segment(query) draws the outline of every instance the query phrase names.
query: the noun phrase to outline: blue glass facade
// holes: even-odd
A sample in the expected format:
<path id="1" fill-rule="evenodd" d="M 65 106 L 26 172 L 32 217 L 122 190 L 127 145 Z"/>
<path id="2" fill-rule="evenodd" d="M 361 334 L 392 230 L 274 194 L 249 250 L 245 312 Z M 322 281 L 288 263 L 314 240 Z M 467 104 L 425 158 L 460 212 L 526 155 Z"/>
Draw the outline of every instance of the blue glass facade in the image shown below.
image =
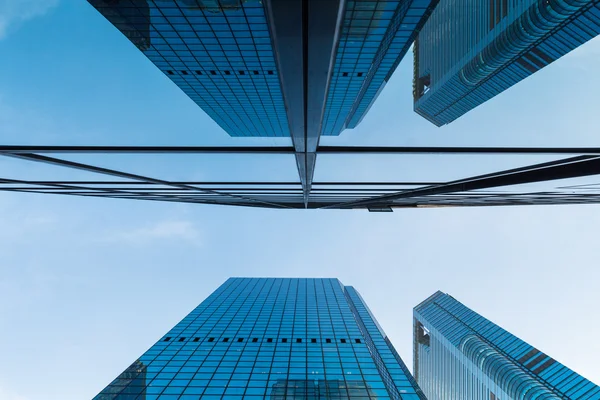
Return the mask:
<path id="1" fill-rule="evenodd" d="M 420 0 L 408 1 L 404 0 L 364 1 L 347 1 L 341 36 L 337 49 L 331 84 L 328 94 L 322 129 L 322 135 L 339 135 L 345 128 L 355 128 L 365 115 L 412 44 L 417 34 L 437 4 L 439 0 Z"/>
<path id="2" fill-rule="evenodd" d="M 474 312 L 447 294 L 437 292 L 414 309 L 414 371 L 416 379 L 429 400 L 518 400 L 551 399 L 600 400 L 600 387 L 579 375 L 545 354 Z"/>
<path id="3" fill-rule="evenodd" d="M 418 35 L 414 48 L 414 102 L 415 111 L 439 127 L 449 123 L 576 48 L 600 33 L 600 1 L 594 0 L 442 0 Z"/>
<path id="4" fill-rule="evenodd" d="M 438 0 L 163 0 L 88 0 L 91 4 L 111 22 L 159 68 L 231 136 L 305 136 L 318 138 L 320 134 L 337 135 L 345 128 L 353 128 L 359 123 L 403 57 Z M 289 36 L 297 37 L 300 46 L 277 47 L 277 43 L 291 43 Z M 333 9 L 331 21 L 321 18 Z M 331 29 L 314 28 L 321 24 L 331 24 Z M 310 57 L 322 60 L 311 66 Z M 302 111 L 295 117 L 296 104 Z M 300 92 L 295 90 L 296 83 L 300 83 Z M 295 72 L 297 65 L 305 71 Z M 311 49 L 324 46 L 324 51 Z M 296 65 L 288 67 L 290 61 Z"/>
<path id="5" fill-rule="evenodd" d="M 112 23 L 168 77 L 177 85 L 231 136 L 289 136 L 290 132 L 276 63 L 264 7 L 260 0 L 178 0 L 90 0 L 88 1 Z"/>
<path id="6" fill-rule="evenodd" d="M 280 399 L 395 399 L 416 400 L 424 398 L 411 375 L 356 290 L 334 279 L 230 278 L 93 399 L 103 400 Z"/>

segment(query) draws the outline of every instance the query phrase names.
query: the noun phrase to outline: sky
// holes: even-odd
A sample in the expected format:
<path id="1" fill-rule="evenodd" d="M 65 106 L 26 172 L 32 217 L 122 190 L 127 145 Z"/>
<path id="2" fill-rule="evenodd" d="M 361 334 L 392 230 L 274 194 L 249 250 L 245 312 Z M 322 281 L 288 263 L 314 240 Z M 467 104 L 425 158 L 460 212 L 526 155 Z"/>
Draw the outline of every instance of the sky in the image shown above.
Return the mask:
<path id="1" fill-rule="evenodd" d="M 91 398 L 230 276 L 335 277 L 360 291 L 407 365 L 412 366 L 412 307 L 440 289 L 589 379 L 600 383 L 598 307 L 600 208 L 594 205 L 522 207 L 410 209 L 378 214 L 364 211 L 316 210 L 267 210 L 0 192 L 0 400 L 70 400 Z M 84 0 L 0 0 L 0 144 L 126 145 L 289 144 L 288 139 L 231 139 L 205 114 Z M 412 112 L 412 58 L 408 54 L 360 127 L 336 137 L 323 139 L 324 144 L 516 146 L 599 146 L 598 127 L 600 41 L 595 39 L 448 126 L 439 129 Z M 319 157 L 315 180 L 350 178 L 417 179 L 451 178 L 537 162 L 540 158 L 510 156 L 501 160 L 484 157 Z M 122 168 L 169 179 L 298 179 L 292 156 L 265 157 L 196 155 L 175 159 L 165 156 L 85 158 L 97 165 Z M 3 178 L 23 177 L 79 179 L 88 174 L 0 158 Z"/>

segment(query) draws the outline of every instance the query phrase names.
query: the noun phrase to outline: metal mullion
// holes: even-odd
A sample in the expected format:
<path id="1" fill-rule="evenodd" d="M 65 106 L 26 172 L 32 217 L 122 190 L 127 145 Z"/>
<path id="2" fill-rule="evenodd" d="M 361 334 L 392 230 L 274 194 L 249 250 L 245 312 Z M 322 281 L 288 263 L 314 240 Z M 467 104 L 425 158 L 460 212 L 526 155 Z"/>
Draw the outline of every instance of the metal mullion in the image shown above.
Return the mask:
<path id="1" fill-rule="evenodd" d="M 401 198 L 411 198 L 417 196 L 429 196 L 439 194 L 444 194 L 457 191 L 468 191 L 488 188 L 546 181 L 551 180 L 571 178 L 590 175 L 600 174 L 600 157 L 588 156 L 582 156 L 539 164 L 472 177 L 440 184 L 377 197 L 364 201 L 333 205 L 324 208 L 366 206 L 384 201 L 389 201 Z M 550 173 L 551 177 L 538 175 L 543 172 Z"/>
<path id="2" fill-rule="evenodd" d="M 167 181 L 119 171 L 79 163 L 35 154 L 3 154 L 7 156 L 33 161 L 40 162 L 62 166 L 75 169 L 79 169 L 101 174 L 117 176 L 119 177 L 168 186 L 173 186 L 190 190 L 211 193 L 218 195 L 236 198 L 237 197 L 245 201 L 254 201 L 262 203 L 269 206 L 286 207 L 282 205 L 267 203 L 262 201 L 244 197 L 225 194 L 216 191 L 183 184 L 173 184 Z"/>

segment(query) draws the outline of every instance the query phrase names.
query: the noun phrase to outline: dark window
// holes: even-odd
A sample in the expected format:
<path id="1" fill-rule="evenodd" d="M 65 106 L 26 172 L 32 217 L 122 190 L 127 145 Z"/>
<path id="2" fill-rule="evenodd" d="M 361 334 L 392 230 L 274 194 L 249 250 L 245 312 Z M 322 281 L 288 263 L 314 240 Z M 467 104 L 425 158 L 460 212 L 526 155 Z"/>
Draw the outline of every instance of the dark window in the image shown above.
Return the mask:
<path id="1" fill-rule="evenodd" d="M 259 71 L 255 70 L 253 71 L 254 75 L 259 75 Z"/>
<path id="2" fill-rule="evenodd" d="M 224 337 L 223 342 L 228 342 L 229 340 L 229 338 L 225 338 Z"/>
<path id="3" fill-rule="evenodd" d="M 525 58 L 540 69 L 544 67 L 545 66 L 544 62 L 530 54 L 525 54 L 524 57 Z"/>
<path id="4" fill-rule="evenodd" d="M 360 344 L 361 343 L 361 339 L 355 339 L 355 343 Z"/>
<path id="5" fill-rule="evenodd" d="M 312 340 L 311 338 L 311 343 L 317 343 L 317 341 L 314 337 Z"/>
<path id="6" fill-rule="evenodd" d="M 518 59 L 515 61 L 532 73 L 533 73 L 537 72 L 538 68 L 531 64 L 527 61 L 522 58 Z"/>
<path id="7" fill-rule="evenodd" d="M 531 359 L 526 363 L 525 362 L 524 366 L 530 369 L 537 365 L 539 363 L 547 357 L 544 353 L 541 353 L 535 357 Z"/>
<path id="8" fill-rule="evenodd" d="M 532 349 L 518 360 L 518 362 L 522 364 L 524 363 L 534 356 L 540 353 L 540 351 L 535 348 L 532 348 Z"/>
<path id="9" fill-rule="evenodd" d="M 237 342 L 243 342 L 244 339 L 242 338 L 238 338 Z"/>
<path id="10" fill-rule="evenodd" d="M 418 99 L 426 93 L 429 89 L 431 85 L 431 78 L 429 74 L 417 78 L 416 82 L 414 94 L 415 99 Z"/>
<path id="11" fill-rule="evenodd" d="M 198 70 L 195 71 L 197 75 L 203 75 L 202 71 Z"/>
<path id="12" fill-rule="evenodd" d="M 331 343 L 331 339 L 327 338 L 329 339 L 326 339 L 326 343 Z"/>
<path id="13" fill-rule="evenodd" d="M 245 71 L 240 71 L 242 70 L 238 71 L 240 75 L 245 75 Z"/>
<path id="14" fill-rule="evenodd" d="M 539 374 L 546 369 L 556 362 L 554 359 L 551 358 L 547 360 L 538 367 L 532 371 L 535 374 Z"/>
<path id="15" fill-rule="evenodd" d="M 166 72 L 170 75 L 173 75 L 175 73 L 171 70 L 167 70 Z"/>
<path id="16" fill-rule="evenodd" d="M 212 70 L 210 71 L 211 75 L 216 75 L 217 74 L 215 70 Z"/>
<path id="17" fill-rule="evenodd" d="M 213 337 L 212 337 L 208 339 L 208 342 L 213 342 L 215 338 Z"/>
<path id="18" fill-rule="evenodd" d="M 302 339 L 301 338 L 297 338 L 296 341 L 296 343 L 302 343 Z"/>
<path id="19" fill-rule="evenodd" d="M 348 72 L 343 72 L 342 76 L 343 74 L 343 77 L 347 77 L 348 76 Z"/>
<path id="20" fill-rule="evenodd" d="M 273 71 L 271 70 L 269 70 L 268 73 L 268 75 L 273 75 Z"/>
<path id="21" fill-rule="evenodd" d="M 180 339 L 179 337 L 179 342 L 181 342 L 185 341 L 185 337 L 181 337 Z"/>
<path id="22" fill-rule="evenodd" d="M 228 70 L 226 70 L 225 73 L 225 75 L 229 75 L 232 73 Z"/>
<path id="23" fill-rule="evenodd" d="M 287 338 L 282 338 L 282 343 L 287 343 Z"/>
<path id="24" fill-rule="evenodd" d="M 183 70 L 180 72 L 184 75 L 188 75 L 188 72 L 184 70 Z"/>
<path id="25" fill-rule="evenodd" d="M 357 73 L 358 78 L 359 77 L 362 77 L 363 76 L 363 72 L 361 72 Z"/>
<path id="26" fill-rule="evenodd" d="M 258 342 L 258 338 L 253 338 L 252 341 L 254 343 Z"/>
<path id="27" fill-rule="evenodd" d="M 171 340 L 171 337 L 167 337 L 163 340 L 167 342 Z"/>
<path id="28" fill-rule="evenodd" d="M 554 61 L 554 59 L 549 56 L 549 55 L 542 51 L 538 48 L 534 48 L 530 51 L 538 57 L 543 60 L 548 64 Z"/>
<path id="29" fill-rule="evenodd" d="M 417 342 L 426 346 L 430 346 L 430 337 L 429 330 L 422 325 L 423 324 L 417 321 L 416 330 L 416 340 Z"/>
<path id="30" fill-rule="evenodd" d="M 273 339 L 272 338 L 268 338 L 267 341 L 268 343 L 272 343 L 273 341 Z"/>
<path id="31" fill-rule="evenodd" d="M 342 343 L 346 343 L 346 339 L 340 339 L 341 344 Z"/>
<path id="32" fill-rule="evenodd" d="M 195 337 L 193 341 L 196 342 L 197 342 L 201 339 L 199 337 Z"/>

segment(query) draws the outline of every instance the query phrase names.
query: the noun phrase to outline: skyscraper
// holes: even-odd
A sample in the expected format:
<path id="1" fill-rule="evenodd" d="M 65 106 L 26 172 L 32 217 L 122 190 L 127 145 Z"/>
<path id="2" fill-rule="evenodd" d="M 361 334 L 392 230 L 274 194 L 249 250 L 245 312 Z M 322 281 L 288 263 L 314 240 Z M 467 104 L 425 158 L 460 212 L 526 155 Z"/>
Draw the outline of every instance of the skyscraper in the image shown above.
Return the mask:
<path id="1" fill-rule="evenodd" d="M 429 400 L 530 400 L 553 399 L 600 400 L 600 387 L 589 381 L 529 344 L 521 340 L 468 308 L 447 294 L 439 291 L 414 308 L 414 372 L 416 380 Z"/>
<path id="2" fill-rule="evenodd" d="M 418 35 L 414 48 L 414 107 L 416 112 L 438 126 L 449 123 L 571 51 L 600 33 L 600 1 L 596 0 L 442 0 Z"/>
<path id="3" fill-rule="evenodd" d="M 296 151 L 296 159 L 306 199 L 311 185 L 320 135 L 339 135 L 342 130 L 355 127 L 362 119 L 411 45 L 417 33 L 439 0 L 138 0 L 88 0 L 141 51 L 231 136 L 254 136 L 291 137 Z"/>
<path id="4" fill-rule="evenodd" d="M 362 399 L 395 399 L 414 400 L 425 399 L 410 373 L 357 291 L 335 279 L 230 278 L 138 359 L 98 395 L 95 400 L 126 400 L 257 399 Z"/>

